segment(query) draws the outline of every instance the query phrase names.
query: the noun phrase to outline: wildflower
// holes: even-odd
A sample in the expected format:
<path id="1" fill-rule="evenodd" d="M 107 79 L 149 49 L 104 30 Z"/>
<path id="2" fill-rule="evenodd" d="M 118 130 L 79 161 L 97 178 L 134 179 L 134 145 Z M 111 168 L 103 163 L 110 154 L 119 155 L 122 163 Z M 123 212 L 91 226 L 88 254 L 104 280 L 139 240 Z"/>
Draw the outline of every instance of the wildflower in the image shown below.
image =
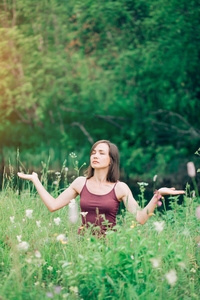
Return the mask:
<path id="1" fill-rule="evenodd" d="M 75 199 L 72 199 L 69 204 L 69 219 L 71 222 L 71 223 L 75 224 L 78 220 L 78 207 L 76 202 Z"/>
<path id="2" fill-rule="evenodd" d="M 32 261 L 32 259 L 30 258 L 28 258 L 24 260 L 28 263 L 31 263 Z"/>
<path id="3" fill-rule="evenodd" d="M 165 276 L 168 282 L 171 286 L 174 286 L 176 283 L 177 279 L 177 275 L 176 270 L 172 270 L 174 269 L 170 270 L 167 274 L 166 272 Z"/>
<path id="4" fill-rule="evenodd" d="M 36 221 L 36 224 L 39 229 L 41 226 L 41 221 Z"/>
<path id="5" fill-rule="evenodd" d="M 155 182 L 157 178 L 157 175 L 154 175 L 153 180 L 153 182 Z"/>
<path id="6" fill-rule="evenodd" d="M 196 271 L 193 267 L 190 271 L 191 272 L 196 273 Z"/>
<path id="7" fill-rule="evenodd" d="M 200 219 L 200 207 L 199 205 L 196 209 L 196 213 L 195 214 L 197 219 Z"/>
<path id="8" fill-rule="evenodd" d="M 53 269 L 52 265 L 51 267 L 50 265 L 47 269 L 50 271 L 54 270 Z"/>
<path id="9" fill-rule="evenodd" d="M 158 201 L 157 204 L 158 207 L 162 206 L 162 201 Z"/>
<path id="10" fill-rule="evenodd" d="M 155 227 L 155 229 L 159 234 L 162 230 L 163 232 L 164 226 L 165 221 L 164 223 L 164 221 L 158 222 L 159 221 L 153 223 Z"/>
<path id="11" fill-rule="evenodd" d="M 177 265 L 184 269 L 186 268 L 186 266 L 184 262 L 178 262 Z"/>
<path id="12" fill-rule="evenodd" d="M 59 225 L 61 221 L 62 220 L 58 217 L 53 219 L 55 220 L 54 221 L 56 225 Z"/>
<path id="13" fill-rule="evenodd" d="M 56 239 L 59 241 L 64 239 L 65 237 L 65 235 L 61 234 L 59 235 L 58 235 Z"/>
<path id="14" fill-rule="evenodd" d="M 159 259 L 155 258 L 151 258 L 150 260 L 152 264 L 152 265 L 154 268 L 158 268 L 160 265 L 160 261 L 161 263 L 160 257 Z"/>
<path id="15" fill-rule="evenodd" d="M 15 216 L 13 216 L 11 217 L 10 218 L 11 223 L 14 223 Z"/>
<path id="16" fill-rule="evenodd" d="M 137 224 L 138 223 L 136 223 L 133 221 L 132 220 L 132 225 L 129 227 L 133 229 L 133 227 L 134 229 Z"/>
<path id="17" fill-rule="evenodd" d="M 189 176 L 191 177 L 195 177 L 196 176 L 196 172 L 195 167 L 193 162 L 188 162 L 187 165 L 187 171 Z"/>
<path id="18" fill-rule="evenodd" d="M 56 185 L 58 184 L 58 181 L 53 181 L 53 184 Z"/>
<path id="19" fill-rule="evenodd" d="M 60 172 L 55 172 L 55 175 L 59 176 L 60 174 Z"/>
<path id="20" fill-rule="evenodd" d="M 89 213 L 87 212 L 80 212 L 80 213 L 83 217 L 87 217 L 85 216 Z"/>
<path id="21" fill-rule="evenodd" d="M 39 283 L 38 281 L 34 283 L 35 286 L 40 284 Z"/>
<path id="22" fill-rule="evenodd" d="M 53 224 L 49 223 L 49 227 L 50 226 Z"/>
<path id="23" fill-rule="evenodd" d="M 192 192 L 192 196 L 194 199 L 195 195 L 195 191 Z"/>
<path id="24" fill-rule="evenodd" d="M 65 167 L 64 171 L 65 170 L 66 173 L 68 171 L 68 167 Z"/>
<path id="25" fill-rule="evenodd" d="M 18 250 L 25 250 L 25 251 L 29 248 L 29 244 L 25 241 L 22 242 L 17 246 Z"/>
<path id="26" fill-rule="evenodd" d="M 142 182 L 138 182 L 136 183 L 140 186 L 148 186 L 148 183 Z"/>
<path id="27" fill-rule="evenodd" d="M 78 287 L 76 286 L 71 286 L 69 289 L 70 291 L 76 293 L 74 294 L 78 294 Z"/>
<path id="28" fill-rule="evenodd" d="M 53 298 L 53 293 L 49 292 L 45 294 L 47 295 L 46 296 L 49 298 Z"/>
<path id="29" fill-rule="evenodd" d="M 70 153 L 71 158 L 76 158 L 77 157 L 75 153 L 73 152 Z"/>
<path id="30" fill-rule="evenodd" d="M 44 288 L 45 287 L 45 283 L 44 282 L 40 285 Z"/>
<path id="31" fill-rule="evenodd" d="M 131 254 L 131 259 L 134 260 L 134 256 L 132 255 Z"/>
<path id="32" fill-rule="evenodd" d="M 23 222 L 25 222 L 25 219 L 22 219 Z"/>
<path id="33" fill-rule="evenodd" d="M 55 294 L 59 294 L 60 293 L 62 288 L 60 287 L 62 286 L 55 286 L 54 290 Z"/>
<path id="34" fill-rule="evenodd" d="M 49 285 L 48 286 L 48 287 L 52 287 L 53 285 L 53 283 L 51 281 Z"/>
<path id="35" fill-rule="evenodd" d="M 35 252 L 35 257 L 40 258 L 41 258 L 41 254 L 37 249 Z"/>
<path id="36" fill-rule="evenodd" d="M 18 236 L 17 237 L 18 242 L 21 242 L 21 237 L 23 236 L 20 235 Z"/>
<path id="37" fill-rule="evenodd" d="M 28 218 L 32 218 L 32 216 L 33 210 L 29 209 L 27 210 L 26 211 L 26 215 Z"/>

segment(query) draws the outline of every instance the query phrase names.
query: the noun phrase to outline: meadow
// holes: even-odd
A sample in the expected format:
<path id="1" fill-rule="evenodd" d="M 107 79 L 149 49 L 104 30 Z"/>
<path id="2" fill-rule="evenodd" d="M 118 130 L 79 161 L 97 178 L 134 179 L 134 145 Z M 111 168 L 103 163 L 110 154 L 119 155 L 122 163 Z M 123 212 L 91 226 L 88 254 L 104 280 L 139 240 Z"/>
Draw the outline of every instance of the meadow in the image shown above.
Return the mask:
<path id="1" fill-rule="evenodd" d="M 133 215 L 125 211 L 121 212 L 117 217 L 116 231 L 108 230 L 105 237 L 99 238 L 91 234 L 89 228 L 82 237 L 76 233 L 81 223 L 80 210 L 78 221 L 74 222 L 69 216 L 69 206 L 50 214 L 30 182 L 19 180 L 17 185 L 12 184 L 16 179 L 14 174 L 4 175 L 3 186 L 0 196 L 1 209 L 0 218 L 0 299 L 121 299 L 195 299 L 199 299 L 200 282 L 199 278 L 200 254 L 200 222 L 198 212 L 199 199 L 188 183 L 186 187 L 186 193 L 181 204 L 178 204 L 179 197 L 170 197 L 164 200 L 169 201 L 171 209 L 167 210 L 158 208 L 145 225 L 137 224 Z M 48 186 L 44 175 L 43 182 L 55 197 L 60 193 L 59 180 Z M 141 185 L 141 194 L 139 198 L 144 204 L 145 185 Z M 55 174 L 59 177 L 59 173 Z"/>

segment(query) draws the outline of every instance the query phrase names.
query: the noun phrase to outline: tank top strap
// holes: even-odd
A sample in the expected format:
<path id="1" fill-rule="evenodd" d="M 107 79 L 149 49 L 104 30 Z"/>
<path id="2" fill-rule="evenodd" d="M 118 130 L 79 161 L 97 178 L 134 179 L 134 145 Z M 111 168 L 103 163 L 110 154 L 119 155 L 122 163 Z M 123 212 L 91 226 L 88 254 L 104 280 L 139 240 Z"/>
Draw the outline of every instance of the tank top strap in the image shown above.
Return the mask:
<path id="1" fill-rule="evenodd" d="M 81 191 L 80 192 L 80 196 L 82 192 L 86 186 L 87 181 L 87 177 L 85 181 L 85 182 Z"/>
<path id="2" fill-rule="evenodd" d="M 118 179 L 116 182 L 117 183 L 115 183 L 113 188 L 115 188 L 117 184 L 119 181 Z"/>

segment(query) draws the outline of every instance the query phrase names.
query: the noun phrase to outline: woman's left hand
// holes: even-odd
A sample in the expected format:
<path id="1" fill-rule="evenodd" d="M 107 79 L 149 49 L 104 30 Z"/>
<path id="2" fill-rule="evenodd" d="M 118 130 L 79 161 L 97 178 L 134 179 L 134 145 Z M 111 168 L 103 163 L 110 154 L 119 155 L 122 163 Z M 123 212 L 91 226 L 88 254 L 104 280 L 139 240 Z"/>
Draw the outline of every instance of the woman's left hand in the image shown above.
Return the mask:
<path id="1" fill-rule="evenodd" d="M 176 190 L 175 188 L 171 188 L 163 187 L 164 188 L 160 188 L 158 191 L 160 195 L 174 195 L 185 194 L 185 191 L 181 190 Z"/>

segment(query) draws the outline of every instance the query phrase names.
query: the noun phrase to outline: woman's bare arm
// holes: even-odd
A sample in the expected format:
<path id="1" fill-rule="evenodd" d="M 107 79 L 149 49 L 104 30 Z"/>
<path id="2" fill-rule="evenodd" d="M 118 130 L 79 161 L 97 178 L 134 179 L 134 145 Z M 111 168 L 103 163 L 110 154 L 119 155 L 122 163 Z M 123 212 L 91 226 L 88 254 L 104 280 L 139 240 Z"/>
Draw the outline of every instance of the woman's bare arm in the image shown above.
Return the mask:
<path id="1" fill-rule="evenodd" d="M 166 195 L 175 195 L 184 194 L 186 193 L 182 190 L 175 190 L 175 188 L 169 188 L 163 187 L 165 188 L 160 188 L 147 205 L 142 209 L 141 209 L 136 201 L 133 196 L 131 191 L 128 186 L 124 183 L 120 181 L 121 187 L 121 199 L 123 200 L 124 204 L 129 212 L 132 213 L 136 215 L 136 222 L 137 220 L 140 224 L 144 225 L 150 216 L 154 211 L 157 205 L 158 199 L 159 201 L 159 196 Z"/>
<path id="2" fill-rule="evenodd" d="M 18 175 L 20 178 L 32 181 L 36 188 L 42 200 L 49 210 L 51 212 L 53 212 L 69 204 L 72 199 L 73 199 L 79 194 L 80 188 L 84 183 L 85 182 L 85 178 L 84 177 L 80 177 L 76 178 L 68 188 L 59 195 L 56 199 L 49 194 L 43 186 L 38 178 L 38 174 L 33 172 L 30 176 L 29 174 L 24 174 L 19 172 Z"/>

